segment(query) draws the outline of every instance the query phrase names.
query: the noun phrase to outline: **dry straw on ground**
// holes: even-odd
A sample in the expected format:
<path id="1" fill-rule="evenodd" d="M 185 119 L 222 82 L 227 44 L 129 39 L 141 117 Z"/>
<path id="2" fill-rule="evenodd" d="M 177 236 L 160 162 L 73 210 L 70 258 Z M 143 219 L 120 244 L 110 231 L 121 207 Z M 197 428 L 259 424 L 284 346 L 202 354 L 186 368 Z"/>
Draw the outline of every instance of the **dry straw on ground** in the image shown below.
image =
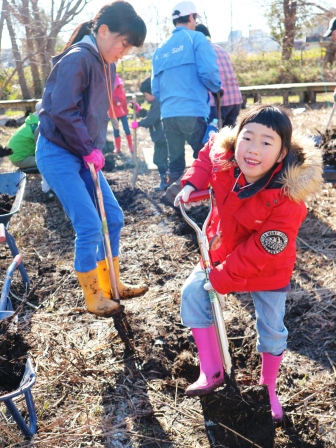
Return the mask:
<path id="1" fill-rule="evenodd" d="M 47 203 L 41 202 L 39 175 L 29 175 L 25 197 L 19 213 L 11 219 L 10 228 L 22 255 L 32 286 L 38 284 L 20 316 L 19 323 L 28 342 L 37 377 L 33 391 L 38 421 L 38 432 L 30 441 L 26 441 L 4 407 L 0 405 L 0 447 L 34 446 L 44 448 L 67 447 L 179 447 L 192 448 L 209 446 L 199 399 L 186 399 L 184 388 L 197 374 L 197 355 L 188 330 L 180 324 L 179 313 L 180 291 L 183 282 L 198 259 L 198 250 L 194 234 L 178 213 L 160 204 L 160 193 L 152 193 L 159 176 L 154 172 L 148 172 L 142 160 L 136 190 L 130 188 L 132 176 L 129 154 L 124 144 L 122 156 L 118 157 L 116 170 L 106 175 L 125 213 L 125 223 L 121 243 L 122 276 L 129 281 L 146 280 L 151 288 L 144 296 L 125 303 L 127 315 L 135 335 L 136 355 L 127 355 L 111 319 L 100 319 L 85 312 L 82 295 L 73 271 L 73 231 L 57 199 Z M 289 345 L 281 370 L 278 389 L 286 414 L 284 424 L 276 428 L 275 446 L 283 448 L 294 447 L 334 447 L 336 442 L 335 389 L 336 371 L 335 323 L 336 319 L 335 280 L 336 223 L 335 218 L 336 189 L 326 183 L 318 198 L 309 204 L 309 214 L 299 233 L 297 263 L 288 300 L 286 323 L 290 332 Z M 260 370 L 260 361 L 255 349 L 255 334 L 253 308 L 248 294 L 230 295 L 227 299 L 225 314 L 238 383 L 243 388 L 257 383 Z M 330 110 L 307 111 L 292 117 L 296 127 L 307 127 L 312 134 L 326 124 Z M 24 295 L 19 275 L 15 274 L 12 289 L 12 302 L 17 307 Z M 3 283 L 5 268 L 11 258 L 8 248 L 0 244 L 0 288 Z M 138 132 L 139 147 L 151 145 L 146 129 Z M 206 210 L 204 206 L 194 218 L 201 221 Z M 11 167 L 6 161 L 0 169 Z"/>

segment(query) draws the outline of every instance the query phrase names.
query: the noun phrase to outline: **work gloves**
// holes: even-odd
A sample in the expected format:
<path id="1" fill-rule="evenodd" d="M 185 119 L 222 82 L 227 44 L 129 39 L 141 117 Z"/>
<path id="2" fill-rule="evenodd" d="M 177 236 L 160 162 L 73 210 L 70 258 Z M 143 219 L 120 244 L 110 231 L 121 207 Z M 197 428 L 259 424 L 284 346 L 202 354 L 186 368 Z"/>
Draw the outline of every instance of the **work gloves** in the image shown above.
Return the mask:
<path id="1" fill-rule="evenodd" d="M 204 285 L 204 289 L 207 291 L 213 291 L 214 289 L 210 281 L 207 281 Z"/>
<path id="2" fill-rule="evenodd" d="M 178 194 L 175 198 L 174 202 L 174 206 L 177 207 L 179 206 L 181 200 L 184 204 L 184 208 L 188 210 L 192 207 L 199 206 L 202 204 L 202 201 L 195 201 L 188 203 L 187 201 L 189 200 L 190 194 L 196 189 L 191 185 L 187 184 Z"/>
<path id="3" fill-rule="evenodd" d="M 104 166 L 105 164 L 105 159 L 102 153 L 99 149 L 93 149 L 93 150 L 89 155 L 83 156 L 84 163 L 87 169 L 88 167 L 88 163 L 92 163 L 94 166 L 96 172 L 100 171 Z"/>
<path id="4" fill-rule="evenodd" d="M 185 203 L 189 200 L 189 197 L 192 192 L 196 190 L 195 189 L 193 186 L 189 185 L 185 185 L 185 187 L 179 192 L 175 198 L 174 202 L 174 206 L 177 207 L 179 206 L 180 202 L 181 201 Z M 186 203 L 184 207 L 188 208 L 187 205 Z M 187 204 L 190 206 L 191 206 L 191 204 Z"/>

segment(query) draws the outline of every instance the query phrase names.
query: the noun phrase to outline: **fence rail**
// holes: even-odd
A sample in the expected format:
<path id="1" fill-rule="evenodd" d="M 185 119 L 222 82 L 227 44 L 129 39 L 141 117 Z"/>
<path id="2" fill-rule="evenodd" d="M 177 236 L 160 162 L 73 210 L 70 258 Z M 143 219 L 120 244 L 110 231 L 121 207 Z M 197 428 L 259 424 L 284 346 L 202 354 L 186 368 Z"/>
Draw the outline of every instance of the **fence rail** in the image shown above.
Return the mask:
<path id="1" fill-rule="evenodd" d="M 336 85 L 336 81 L 334 82 L 323 82 L 301 83 L 279 84 L 239 87 L 243 97 L 243 104 L 246 105 L 247 97 L 253 97 L 254 102 L 261 102 L 263 96 L 282 96 L 284 105 L 289 105 L 289 95 L 299 95 L 299 102 L 304 103 L 310 102 L 312 103 L 316 102 L 316 97 L 317 93 L 333 92 Z"/>
<path id="2" fill-rule="evenodd" d="M 261 102 L 263 96 L 282 96 L 284 105 L 288 105 L 289 101 L 289 96 L 298 95 L 301 103 L 309 102 L 313 103 L 316 102 L 316 95 L 319 93 L 333 92 L 336 85 L 336 81 L 334 82 L 323 82 L 301 83 L 279 84 L 249 86 L 239 87 L 243 97 L 243 104 L 245 107 L 248 97 L 252 97 L 255 102 Z M 35 106 L 39 99 L 23 99 L 21 100 L 6 100 L 0 101 L 0 109 L 24 109 L 28 111 L 34 110 Z M 137 92 L 136 94 L 138 102 L 142 102 L 144 98 L 142 92 Z M 127 93 L 126 95 L 128 100 L 131 100 L 133 93 Z"/>

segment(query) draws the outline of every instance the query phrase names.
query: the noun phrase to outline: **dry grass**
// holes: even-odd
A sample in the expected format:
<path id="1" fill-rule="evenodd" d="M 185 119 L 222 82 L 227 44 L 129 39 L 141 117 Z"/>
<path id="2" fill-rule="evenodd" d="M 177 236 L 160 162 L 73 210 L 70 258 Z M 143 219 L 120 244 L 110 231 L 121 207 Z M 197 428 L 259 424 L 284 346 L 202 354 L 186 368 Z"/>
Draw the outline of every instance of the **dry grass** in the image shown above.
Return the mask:
<path id="1" fill-rule="evenodd" d="M 122 236 L 122 275 L 132 282 L 144 277 L 151 287 L 145 296 L 126 303 L 126 311 L 135 334 L 136 355 L 127 355 L 111 320 L 97 318 L 84 312 L 82 294 L 73 272 L 73 232 L 58 202 L 42 203 L 38 201 L 39 177 L 29 176 L 26 195 L 19 213 L 11 219 L 10 228 L 22 255 L 33 286 L 39 284 L 20 317 L 20 326 L 31 346 L 31 354 L 38 378 L 33 390 L 38 422 L 38 432 L 30 441 L 26 441 L 4 407 L 0 406 L 0 446 L 13 448 L 26 446 L 46 448 L 95 446 L 119 448 L 152 447 L 209 447 L 199 399 L 185 399 L 184 389 L 189 379 L 177 361 L 183 352 L 188 362 L 196 363 L 196 356 L 188 341 L 189 331 L 179 324 L 179 297 L 182 284 L 198 258 L 198 251 L 191 234 L 179 233 L 179 216 L 159 204 L 159 194 L 152 193 L 158 174 L 147 172 L 141 163 L 136 201 L 142 212 L 125 211 L 126 224 Z M 336 319 L 335 278 L 336 222 L 335 217 L 336 189 L 326 184 L 318 199 L 309 204 L 310 213 L 300 232 L 298 240 L 298 259 L 288 300 L 287 315 L 290 337 L 279 380 L 279 391 L 287 417 L 286 424 L 276 429 L 276 447 L 333 447 L 336 443 L 335 387 L 336 369 L 335 323 Z M 235 358 L 239 359 L 254 344 L 255 334 L 251 303 L 247 295 L 228 295 L 225 316 Z M 313 135 L 326 124 L 331 110 L 311 110 L 304 113 L 292 116 L 295 127 L 304 127 Z M 123 199 L 122 192 L 131 185 L 132 170 L 126 169 L 107 174 L 113 189 Z M 254 369 L 237 366 L 237 381 L 242 387 L 258 382 L 259 366 Z M 4 245 L 0 245 L 0 287 L 10 254 Z M 16 297 L 24 297 L 17 273 L 13 282 L 13 302 L 17 307 Z M 148 133 L 139 131 L 139 144 L 148 143 Z M 237 322 L 244 323 L 245 332 L 238 334 Z M 119 168 L 128 161 L 127 156 L 121 156 Z M 7 162 L 0 169 L 11 169 Z M 22 400 L 15 400 L 21 408 Z"/>

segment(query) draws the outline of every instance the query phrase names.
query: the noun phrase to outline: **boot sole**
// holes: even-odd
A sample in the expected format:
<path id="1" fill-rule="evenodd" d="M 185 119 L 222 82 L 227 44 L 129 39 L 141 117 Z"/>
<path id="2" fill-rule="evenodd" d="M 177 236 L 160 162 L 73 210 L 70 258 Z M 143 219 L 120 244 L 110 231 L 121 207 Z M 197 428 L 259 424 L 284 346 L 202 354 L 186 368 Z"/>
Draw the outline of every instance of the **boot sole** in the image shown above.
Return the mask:
<path id="1" fill-rule="evenodd" d="M 207 388 L 201 389 L 186 390 L 185 394 L 190 397 L 203 396 L 207 395 L 215 391 L 218 387 L 222 386 L 225 382 L 224 377 L 223 380 L 220 381 Z"/>
<path id="2" fill-rule="evenodd" d="M 136 293 L 129 295 L 124 296 L 120 295 L 120 300 L 127 300 L 138 297 L 144 294 L 148 291 L 148 287 L 147 289 L 141 292 L 137 293 Z"/>
<path id="3" fill-rule="evenodd" d="M 102 315 L 97 314 L 88 310 L 89 312 L 90 313 L 95 315 L 99 317 L 108 318 L 109 318 L 113 316 L 117 315 L 123 312 L 125 308 L 123 305 L 119 305 L 121 306 L 117 308 L 117 309 L 113 311 L 108 314 Z"/>

